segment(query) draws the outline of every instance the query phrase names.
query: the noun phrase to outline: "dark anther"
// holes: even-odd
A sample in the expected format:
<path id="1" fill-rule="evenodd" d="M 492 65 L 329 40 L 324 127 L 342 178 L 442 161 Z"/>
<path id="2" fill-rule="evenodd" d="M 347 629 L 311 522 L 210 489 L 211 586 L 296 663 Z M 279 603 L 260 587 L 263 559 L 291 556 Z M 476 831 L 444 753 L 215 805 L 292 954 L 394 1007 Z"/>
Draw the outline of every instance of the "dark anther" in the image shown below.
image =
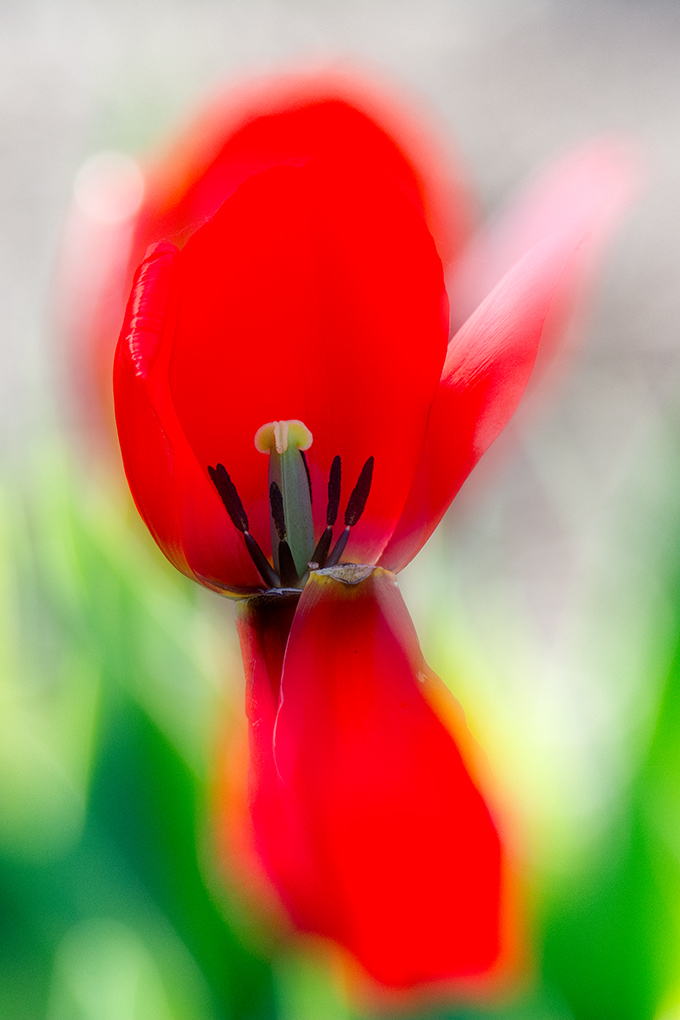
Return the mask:
<path id="1" fill-rule="evenodd" d="M 271 515 L 275 525 L 280 541 L 284 540 L 286 536 L 286 529 L 283 498 L 280 488 L 276 482 L 272 482 L 269 489 Z"/>
<path id="2" fill-rule="evenodd" d="M 346 526 L 337 541 L 331 553 L 326 562 L 327 567 L 335 566 L 339 561 L 340 557 L 344 551 L 348 541 L 350 533 L 350 527 Z"/>
<path id="3" fill-rule="evenodd" d="M 303 450 L 299 449 L 299 452 L 302 459 L 306 474 L 307 478 L 310 500 L 310 504 L 313 502 L 311 477 L 309 468 L 306 456 Z"/>
<path id="4" fill-rule="evenodd" d="M 331 526 L 335 524 L 339 509 L 341 490 L 341 458 L 336 455 L 331 466 L 328 485 L 327 525 Z"/>
<path id="5" fill-rule="evenodd" d="M 248 517 L 233 482 L 222 464 L 218 463 L 215 468 L 208 466 L 208 472 L 220 496 L 232 522 L 236 529 L 242 533 L 249 553 L 262 578 L 269 588 L 280 588 L 280 579 L 266 558 L 260 547 L 248 530 Z"/>
<path id="6" fill-rule="evenodd" d="M 368 458 L 361 471 L 357 482 L 350 496 L 345 513 L 345 523 L 346 527 L 352 527 L 358 522 L 365 508 L 371 486 L 374 462 L 374 456 Z"/>
<path id="7" fill-rule="evenodd" d="M 365 508 L 371 485 L 374 462 L 374 457 L 370 456 L 363 467 L 356 484 L 350 496 L 345 513 L 345 526 L 326 562 L 326 566 L 331 567 L 337 564 L 347 544 L 351 529 L 359 520 Z"/>
<path id="8" fill-rule="evenodd" d="M 218 463 L 215 469 L 208 465 L 208 472 L 234 525 L 240 532 L 244 533 L 248 531 L 248 518 L 233 482 L 222 463 Z"/>
<path id="9" fill-rule="evenodd" d="M 322 534 L 311 558 L 310 562 L 316 563 L 317 568 L 324 568 L 332 539 L 333 528 L 329 525 Z"/>
<path id="10" fill-rule="evenodd" d="M 244 538 L 250 555 L 261 576 L 269 588 L 276 588 L 280 587 L 280 582 L 279 578 L 266 558 L 260 547 L 249 531 L 245 531 Z"/>
<path id="11" fill-rule="evenodd" d="M 297 587 L 299 583 L 297 571 L 290 548 L 286 540 L 282 540 L 279 544 L 278 555 L 282 587 Z"/>

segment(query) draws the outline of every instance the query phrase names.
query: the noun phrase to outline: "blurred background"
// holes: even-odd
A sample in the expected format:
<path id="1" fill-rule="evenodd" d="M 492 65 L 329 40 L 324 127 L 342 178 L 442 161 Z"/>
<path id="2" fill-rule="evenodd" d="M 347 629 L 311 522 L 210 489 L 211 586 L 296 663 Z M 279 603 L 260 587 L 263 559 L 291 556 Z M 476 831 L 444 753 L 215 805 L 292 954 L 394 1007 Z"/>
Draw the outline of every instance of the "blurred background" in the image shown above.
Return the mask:
<path id="1" fill-rule="evenodd" d="M 528 974 L 500 1001 L 449 1003 L 399 1013 L 407 1017 L 673 1020 L 680 1016 L 680 303 L 680 5 L 639 0 L 212 0 L 1 0 L 0 20 L 0 507 L 0 1016 L 18 1020 L 366 1020 L 376 1009 L 351 999 L 328 949 L 275 930 L 253 910 L 215 837 L 216 763 L 240 746 L 243 682 L 230 605 L 176 576 L 134 517 L 115 449 L 93 435 L 57 294 L 65 228 L 79 169 L 98 150 L 150 153 L 214 91 L 262 72 L 343 61 L 369 71 L 419 105 L 466 171 L 483 215 L 491 214 L 547 159 L 596 134 L 625 135 L 640 149 L 645 185 L 615 238 L 585 320 L 585 340 L 565 371 L 534 391 L 464 488 L 443 526 L 401 580 L 428 661 L 457 695 L 500 783 L 516 806 L 531 909 Z"/>

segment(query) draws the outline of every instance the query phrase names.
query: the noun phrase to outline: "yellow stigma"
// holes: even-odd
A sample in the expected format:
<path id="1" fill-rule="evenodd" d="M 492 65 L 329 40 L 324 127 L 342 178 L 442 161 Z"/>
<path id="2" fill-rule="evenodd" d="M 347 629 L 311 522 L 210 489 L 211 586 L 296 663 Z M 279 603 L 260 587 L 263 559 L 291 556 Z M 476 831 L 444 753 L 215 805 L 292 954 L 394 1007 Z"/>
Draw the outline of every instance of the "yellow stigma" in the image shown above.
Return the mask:
<path id="1" fill-rule="evenodd" d="M 273 451 L 280 455 L 287 451 L 289 444 L 302 451 L 309 449 L 312 444 L 313 438 L 309 429 L 299 420 L 269 422 L 258 429 L 254 439 L 257 450 L 263 453 L 269 453 Z"/>

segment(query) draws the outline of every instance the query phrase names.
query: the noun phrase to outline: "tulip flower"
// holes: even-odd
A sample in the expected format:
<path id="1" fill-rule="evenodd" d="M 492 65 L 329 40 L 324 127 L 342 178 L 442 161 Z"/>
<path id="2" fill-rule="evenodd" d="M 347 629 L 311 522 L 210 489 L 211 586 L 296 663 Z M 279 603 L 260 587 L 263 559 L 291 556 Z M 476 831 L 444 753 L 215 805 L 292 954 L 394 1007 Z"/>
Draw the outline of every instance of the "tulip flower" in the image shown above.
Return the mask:
<path id="1" fill-rule="evenodd" d="M 380 984 L 401 989 L 440 980 L 468 980 L 493 972 L 507 954 L 508 867 L 496 820 L 486 801 L 471 742 L 454 701 L 425 664 L 394 576 L 422 547 L 477 461 L 510 419 L 526 387 L 552 306 L 572 292 L 582 259 L 584 236 L 597 220 L 597 201 L 588 193 L 589 222 L 577 200 L 493 284 L 452 338 L 443 260 L 456 262 L 463 233 L 444 219 L 426 170 L 353 101 L 307 91 L 296 100 L 268 104 L 230 136 L 188 191 L 210 193 L 210 216 L 193 216 L 180 179 L 175 204 L 137 271 L 114 364 L 116 416 L 126 474 L 139 511 L 161 549 L 178 569 L 213 590 L 240 600 L 237 617 L 245 665 L 251 740 L 250 801 L 256 849 L 295 924 L 341 943 Z M 600 191 L 619 186 L 614 168 Z M 188 217 L 180 232 L 177 209 Z"/>

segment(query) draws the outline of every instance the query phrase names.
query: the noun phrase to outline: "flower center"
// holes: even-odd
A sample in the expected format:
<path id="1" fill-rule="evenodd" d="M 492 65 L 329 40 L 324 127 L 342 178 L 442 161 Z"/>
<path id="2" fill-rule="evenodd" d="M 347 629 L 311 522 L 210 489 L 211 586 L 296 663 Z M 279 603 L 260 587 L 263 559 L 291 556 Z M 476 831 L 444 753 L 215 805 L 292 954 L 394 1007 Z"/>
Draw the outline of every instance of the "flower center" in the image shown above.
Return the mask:
<path id="1" fill-rule="evenodd" d="M 310 570 L 337 565 L 347 544 L 351 529 L 361 517 L 370 491 L 374 460 L 371 455 L 365 463 L 348 501 L 344 517 L 344 528 L 332 549 L 333 531 L 339 511 L 341 492 L 341 458 L 337 455 L 332 462 L 329 476 L 326 527 L 315 545 L 312 509 L 312 482 L 304 451 L 311 447 L 313 440 L 310 430 L 299 420 L 268 422 L 255 432 L 255 446 L 260 452 L 269 454 L 269 473 L 268 480 L 273 564 L 267 559 L 257 541 L 250 533 L 247 515 L 237 491 L 223 464 L 208 467 L 208 472 L 235 527 L 242 533 L 250 555 L 268 588 L 303 588 Z"/>

